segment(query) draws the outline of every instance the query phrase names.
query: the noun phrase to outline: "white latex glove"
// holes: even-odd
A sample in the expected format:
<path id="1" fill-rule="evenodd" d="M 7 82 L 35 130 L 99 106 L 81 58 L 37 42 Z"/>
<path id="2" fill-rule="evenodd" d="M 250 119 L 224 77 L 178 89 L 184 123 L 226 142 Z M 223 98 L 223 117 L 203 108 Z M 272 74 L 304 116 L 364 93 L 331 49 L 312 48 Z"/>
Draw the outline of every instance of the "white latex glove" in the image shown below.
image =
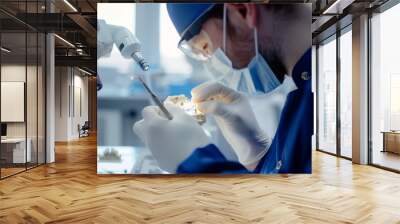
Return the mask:
<path id="1" fill-rule="evenodd" d="M 247 169 L 252 170 L 256 167 L 260 159 L 264 156 L 268 149 L 271 142 L 270 138 L 261 130 L 258 124 L 249 102 L 245 95 L 227 87 L 220 83 L 216 82 L 208 82 L 203 84 L 202 84 L 192 90 L 192 101 L 197 104 L 197 108 L 202 112 L 206 114 L 208 113 L 213 115 L 224 136 L 231 146 L 237 155 L 239 160 Z"/>
<path id="2" fill-rule="evenodd" d="M 98 31 L 97 42 L 97 59 L 101 58 L 102 57 L 109 57 L 114 45 L 112 34 L 113 32 L 112 25 L 107 24 L 104 20 L 99 19 L 97 22 Z"/>
<path id="3" fill-rule="evenodd" d="M 166 107 L 173 117 L 173 120 L 168 120 L 162 113 L 158 107 L 154 106 L 145 107 L 142 112 L 143 119 L 135 123 L 133 129 L 135 133 L 139 136 L 149 149 L 154 157 L 157 161 L 160 168 L 170 173 L 175 173 L 180 163 L 184 161 L 196 148 L 203 147 L 210 144 L 210 140 L 200 125 L 192 117 L 176 106 L 172 104 L 165 104 Z"/>

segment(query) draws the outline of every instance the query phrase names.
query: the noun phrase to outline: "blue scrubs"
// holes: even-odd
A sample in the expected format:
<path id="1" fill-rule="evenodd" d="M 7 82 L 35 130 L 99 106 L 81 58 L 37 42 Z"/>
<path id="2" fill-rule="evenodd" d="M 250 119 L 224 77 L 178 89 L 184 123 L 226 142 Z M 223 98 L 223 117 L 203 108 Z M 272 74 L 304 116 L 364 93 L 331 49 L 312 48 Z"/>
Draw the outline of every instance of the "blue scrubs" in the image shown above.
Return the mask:
<path id="1" fill-rule="evenodd" d="M 272 143 L 267 153 L 260 161 L 253 173 L 311 173 L 312 150 L 311 141 L 313 130 L 313 95 L 311 89 L 311 49 L 309 49 L 296 64 L 293 70 L 292 76 L 297 86 L 296 90 L 289 93 L 282 112 L 278 128 Z M 215 145 L 211 144 L 205 147 L 197 149 L 184 161 L 178 166 L 177 173 L 251 173 L 242 165 L 235 161 L 230 161 L 226 159 Z"/>

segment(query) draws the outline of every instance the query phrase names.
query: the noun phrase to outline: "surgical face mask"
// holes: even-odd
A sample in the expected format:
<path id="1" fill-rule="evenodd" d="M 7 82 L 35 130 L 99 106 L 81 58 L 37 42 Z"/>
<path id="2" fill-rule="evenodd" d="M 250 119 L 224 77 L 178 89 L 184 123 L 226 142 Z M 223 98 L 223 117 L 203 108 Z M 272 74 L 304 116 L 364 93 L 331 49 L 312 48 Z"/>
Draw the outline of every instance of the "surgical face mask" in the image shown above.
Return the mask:
<path id="1" fill-rule="evenodd" d="M 205 63 L 205 69 L 211 74 L 213 78 L 223 83 L 229 87 L 236 90 L 243 92 L 252 94 L 258 92 L 267 93 L 271 91 L 281 84 L 280 83 L 263 57 L 257 55 L 252 59 L 247 67 L 240 69 L 234 69 L 230 60 L 219 47 L 214 53 L 210 59 Z"/>
<path id="2" fill-rule="evenodd" d="M 262 130 L 272 139 L 274 138 L 280 119 L 282 111 L 289 93 L 297 89 L 297 87 L 292 77 L 289 76 L 285 76 L 284 80 L 281 85 L 280 85 L 272 91 L 268 93 L 252 96 L 249 97 L 250 104 L 256 117 L 257 122 Z"/>
<path id="3" fill-rule="evenodd" d="M 247 67 L 240 69 L 233 68 L 232 61 L 225 55 L 226 49 L 226 7 L 224 7 L 223 30 L 223 50 L 220 48 L 216 49 L 209 60 L 205 64 L 205 68 L 213 77 L 215 79 L 223 83 L 233 89 L 243 92 L 252 94 L 258 92 L 268 93 L 280 85 L 280 83 L 263 57 L 259 54 L 258 47 L 257 30 L 254 29 L 254 43 L 256 55 L 254 57 L 250 62 Z"/>

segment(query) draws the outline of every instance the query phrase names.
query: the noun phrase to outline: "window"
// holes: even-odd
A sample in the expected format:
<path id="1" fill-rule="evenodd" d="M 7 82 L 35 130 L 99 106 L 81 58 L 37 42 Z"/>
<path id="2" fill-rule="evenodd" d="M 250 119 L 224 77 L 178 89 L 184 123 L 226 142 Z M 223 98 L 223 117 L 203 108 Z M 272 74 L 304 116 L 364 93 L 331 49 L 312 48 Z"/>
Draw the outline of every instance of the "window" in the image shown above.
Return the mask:
<path id="1" fill-rule="evenodd" d="M 394 74 L 390 74 L 390 118 L 389 116 L 390 122 L 390 130 L 400 130 L 400 102 L 399 98 L 400 94 L 400 73 L 396 73 Z"/>
<path id="2" fill-rule="evenodd" d="M 336 83 L 336 40 L 334 36 L 326 42 L 321 44 L 318 49 L 318 109 L 318 149 L 332 153 L 336 153 Z"/>
<path id="3" fill-rule="evenodd" d="M 114 25 L 121 26 L 126 28 L 134 34 L 135 32 L 135 4 L 129 3 L 121 3 L 117 4 L 109 3 L 102 3 L 98 5 L 98 19 L 102 19 L 108 24 Z M 132 61 L 128 59 L 123 58 L 116 46 L 114 45 L 111 53 L 109 57 L 105 57 L 98 60 L 99 65 L 103 67 L 107 67 L 118 71 L 122 73 L 126 73 L 130 68 Z"/>
<path id="4" fill-rule="evenodd" d="M 398 23 L 400 20 L 400 4 L 399 4 L 379 14 L 374 14 L 371 20 L 371 48 L 371 61 L 371 102 L 370 100 L 371 108 L 370 115 L 371 123 L 372 159 L 372 163 L 378 165 L 393 169 L 400 170 L 400 133 L 398 132 L 400 129 L 400 70 L 399 56 L 400 48 L 400 32 L 398 28 Z"/>
<path id="5" fill-rule="evenodd" d="M 345 31 L 340 37 L 340 144 L 340 155 L 350 158 L 352 157 L 352 37 L 351 26 L 349 31 Z"/>
<path id="6" fill-rule="evenodd" d="M 165 3 L 160 5 L 160 53 L 161 65 L 168 75 L 172 73 L 175 75 L 173 76 L 180 75 L 187 75 L 193 73 L 192 68 L 190 64 L 186 60 L 186 58 L 182 51 L 177 48 L 180 37 L 178 33 L 173 25 L 171 20 L 168 14 Z"/>
<path id="7" fill-rule="evenodd" d="M 317 91 L 318 96 L 317 100 L 318 106 L 318 149 L 330 153 L 336 154 L 341 157 L 352 158 L 352 30 L 351 24 L 340 31 L 340 36 L 334 35 L 325 40 L 320 43 L 317 53 L 318 80 Z"/>

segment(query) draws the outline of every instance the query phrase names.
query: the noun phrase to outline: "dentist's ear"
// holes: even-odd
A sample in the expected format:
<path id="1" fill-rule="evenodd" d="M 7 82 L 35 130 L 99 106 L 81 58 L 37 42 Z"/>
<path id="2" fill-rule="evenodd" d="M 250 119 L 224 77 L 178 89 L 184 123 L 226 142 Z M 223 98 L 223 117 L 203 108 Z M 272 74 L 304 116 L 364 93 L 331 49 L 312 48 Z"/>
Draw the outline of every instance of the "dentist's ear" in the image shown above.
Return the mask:
<path id="1" fill-rule="evenodd" d="M 226 3 L 225 2 L 227 9 L 236 14 L 240 14 L 241 19 L 243 19 L 248 27 L 248 28 L 252 29 L 256 27 L 257 26 L 258 18 L 258 12 L 256 4 L 250 3 Z"/>

